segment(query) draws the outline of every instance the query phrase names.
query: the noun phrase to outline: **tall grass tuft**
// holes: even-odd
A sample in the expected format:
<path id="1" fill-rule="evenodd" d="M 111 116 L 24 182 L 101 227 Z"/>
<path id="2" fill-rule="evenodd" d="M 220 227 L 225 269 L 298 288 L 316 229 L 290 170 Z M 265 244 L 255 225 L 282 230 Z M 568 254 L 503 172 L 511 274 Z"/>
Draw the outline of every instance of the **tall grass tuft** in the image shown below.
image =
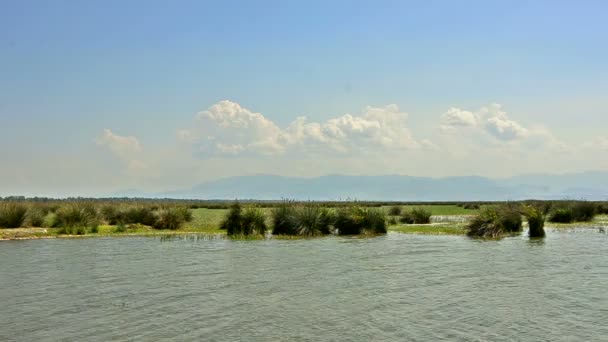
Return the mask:
<path id="1" fill-rule="evenodd" d="M 248 208 L 244 210 L 238 202 L 234 202 L 231 206 L 229 211 L 221 224 L 220 228 L 227 230 L 227 235 L 232 236 L 264 235 L 267 229 L 264 212 L 258 208 Z"/>
<path id="2" fill-rule="evenodd" d="M 22 227 L 26 219 L 26 216 L 28 209 L 26 205 L 22 203 L 10 202 L 0 203 L 0 228 L 17 228 Z"/>
<path id="3" fill-rule="evenodd" d="M 43 227 L 45 222 L 45 218 L 47 214 L 44 209 L 38 206 L 32 206 L 28 209 L 27 213 L 27 217 L 26 221 L 29 226 L 32 227 Z"/>
<path id="4" fill-rule="evenodd" d="M 586 201 L 572 201 L 574 202 L 561 203 L 555 206 L 549 215 L 548 222 L 557 223 L 587 222 L 592 221 L 598 212 L 598 207 L 595 203 Z"/>
<path id="5" fill-rule="evenodd" d="M 101 217 L 107 224 L 112 225 L 116 225 L 124 222 L 124 214 L 119 207 L 113 204 L 106 204 L 101 207 L 100 211 Z"/>
<path id="6" fill-rule="evenodd" d="M 298 235 L 297 227 L 296 210 L 295 205 L 291 204 L 287 202 L 282 202 L 277 208 L 273 209 L 272 214 L 273 231 L 272 232 L 273 235 Z"/>
<path id="7" fill-rule="evenodd" d="M 402 211 L 402 207 L 397 205 L 395 206 L 391 206 L 389 209 L 389 215 L 392 216 L 400 216 Z"/>
<path id="8" fill-rule="evenodd" d="M 510 233 L 521 231 L 522 227 L 522 221 L 521 214 L 514 205 L 504 205 L 500 206 L 491 206 L 483 207 L 480 211 L 469 223 L 467 227 L 467 235 L 471 237 L 494 238 L 498 238 Z"/>
<path id="9" fill-rule="evenodd" d="M 357 235 L 366 233 L 371 234 L 383 234 L 387 233 L 386 214 L 384 211 L 378 209 L 364 208 L 357 206 L 350 206 L 352 207 L 339 208 L 336 213 L 334 226 L 337 230 L 339 235 Z"/>
<path id="10" fill-rule="evenodd" d="M 531 206 L 525 206 L 522 211 L 528 222 L 529 228 L 529 237 L 545 237 L 544 222 L 545 224 L 545 216 L 542 208 Z"/>
<path id="11" fill-rule="evenodd" d="M 400 219 L 400 223 L 411 224 L 426 224 L 431 223 L 431 212 L 421 207 L 415 207 L 408 211 L 404 212 Z"/>
<path id="12" fill-rule="evenodd" d="M 508 203 L 497 207 L 498 216 L 501 224 L 506 233 L 510 233 L 521 232 L 523 229 L 523 222 L 522 217 L 521 210 L 520 206 L 512 203 Z"/>
<path id="13" fill-rule="evenodd" d="M 556 208 L 551 211 L 548 218 L 548 221 L 552 223 L 572 223 L 574 220 L 573 214 L 571 208 L 565 207 L 561 208 Z"/>
<path id="14" fill-rule="evenodd" d="M 587 201 L 577 201 L 571 204 L 574 221 L 581 222 L 588 222 L 592 221 L 597 213 L 597 206 L 595 203 Z"/>
<path id="15" fill-rule="evenodd" d="M 58 234 L 69 234 L 80 235 L 88 233 L 86 232 L 96 233 L 99 225 L 99 216 L 95 206 L 91 203 L 86 203 L 78 202 L 76 203 L 71 203 L 61 207 L 56 212 L 56 225 L 61 228 Z"/>
<path id="16" fill-rule="evenodd" d="M 121 216 L 125 223 L 132 224 L 137 224 L 137 223 L 148 226 L 154 226 L 156 221 L 156 217 L 154 214 L 154 208 L 151 206 L 147 206 L 134 206 L 126 208 L 121 214 Z"/>
<path id="17" fill-rule="evenodd" d="M 243 211 L 241 225 L 241 230 L 240 234 L 247 235 L 265 235 L 267 228 L 266 221 L 266 217 L 264 211 L 259 208 L 247 208 Z"/>
<path id="18" fill-rule="evenodd" d="M 155 214 L 156 218 L 153 224 L 152 223 L 153 228 L 158 229 L 176 230 L 180 229 L 182 225 L 186 222 L 183 210 L 178 207 L 169 208 L 159 209 Z"/>

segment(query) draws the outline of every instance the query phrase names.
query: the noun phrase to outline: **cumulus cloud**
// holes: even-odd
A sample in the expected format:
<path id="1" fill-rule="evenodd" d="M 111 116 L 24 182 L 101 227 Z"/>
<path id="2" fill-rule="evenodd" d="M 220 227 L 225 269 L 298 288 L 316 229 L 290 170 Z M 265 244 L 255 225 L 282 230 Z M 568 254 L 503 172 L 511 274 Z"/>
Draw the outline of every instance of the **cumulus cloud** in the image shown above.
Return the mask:
<path id="1" fill-rule="evenodd" d="M 474 129 L 487 134 L 500 141 L 507 142 L 520 140 L 532 136 L 535 132 L 523 126 L 519 123 L 509 117 L 500 104 L 492 104 L 482 108 L 475 112 L 468 111 L 453 107 L 443 114 L 441 120 L 441 127 L 443 131 L 457 130 L 468 128 Z M 543 131 L 541 135 L 547 135 Z"/>
<path id="2" fill-rule="evenodd" d="M 177 135 L 179 141 L 198 144 L 200 152 L 218 155 L 237 155 L 244 154 L 279 155 L 291 150 L 304 153 L 321 151 L 339 153 L 363 152 L 373 149 L 381 149 L 404 150 L 424 148 L 434 145 L 429 141 L 419 142 L 413 138 L 407 125 L 407 113 L 403 112 L 394 104 L 381 107 L 366 107 L 360 115 L 346 114 L 332 118 L 324 122 L 312 122 L 303 117 L 297 117 L 293 122 L 283 129 L 261 114 L 242 107 L 238 103 L 225 100 L 217 103 L 196 115 L 200 127 L 191 129 L 178 131 Z"/>
<path id="3" fill-rule="evenodd" d="M 100 146 L 107 147 L 116 157 L 125 162 L 129 170 L 135 170 L 145 168 L 145 164 L 137 158 L 142 150 L 141 144 L 137 138 L 133 136 L 121 136 L 114 133 L 109 129 L 104 129 L 102 135 L 96 139 L 96 143 Z"/>

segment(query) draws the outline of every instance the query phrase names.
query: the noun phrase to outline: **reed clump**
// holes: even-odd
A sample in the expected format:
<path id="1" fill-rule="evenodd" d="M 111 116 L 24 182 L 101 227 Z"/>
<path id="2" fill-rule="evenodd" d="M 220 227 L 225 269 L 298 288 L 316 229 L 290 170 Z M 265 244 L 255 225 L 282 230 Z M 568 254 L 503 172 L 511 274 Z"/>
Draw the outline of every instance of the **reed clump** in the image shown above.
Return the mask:
<path id="1" fill-rule="evenodd" d="M 400 223 L 411 224 L 426 224 L 431 223 L 431 216 L 432 216 L 431 212 L 421 207 L 415 207 L 410 210 L 403 213 L 400 218 Z"/>
<path id="2" fill-rule="evenodd" d="M 397 206 L 391 206 L 389 209 L 389 215 L 392 216 L 400 216 L 402 212 L 402 208 L 403 207 L 395 205 Z"/>
<path id="3" fill-rule="evenodd" d="M 7 202 L 3 203 L 0 203 L 0 228 L 17 228 L 22 227 L 26 219 L 27 215 L 28 208 L 25 204 L 17 202 Z"/>
<path id="4" fill-rule="evenodd" d="M 529 228 L 529 236 L 534 238 L 539 237 L 545 237 L 545 229 L 544 231 L 545 217 L 542 208 L 531 206 L 525 206 L 522 211 L 527 220 Z"/>
<path id="5" fill-rule="evenodd" d="M 334 225 L 339 235 L 352 235 L 369 234 L 373 235 L 378 234 L 387 234 L 387 227 L 386 212 L 382 210 L 374 208 L 363 208 L 356 205 L 349 207 L 339 208 L 336 213 Z"/>
<path id="6" fill-rule="evenodd" d="M 231 208 L 222 222 L 220 228 L 226 230 L 228 236 L 237 236 L 264 235 L 267 229 L 265 213 L 259 208 L 250 207 L 243 210 L 240 203 L 236 202 L 230 207 Z"/>
<path id="7" fill-rule="evenodd" d="M 171 230 L 179 230 L 186 221 L 187 217 L 184 211 L 184 208 L 187 212 L 189 208 L 174 207 L 172 208 L 163 208 L 158 210 L 154 213 L 155 217 L 152 227 L 156 229 Z"/>
<path id="8" fill-rule="evenodd" d="M 272 211 L 273 226 L 273 234 L 278 235 L 314 236 L 331 234 L 335 220 L 334 212 L 328 208 L 323 207 L 317 204 L 310 203 L 302 204 L 293 204 L 285 203 Z"/>
<path id="9" fill-rule="evenodd" d="M 554 223 L 591 222 L 598 212 L 598 207 L 595 203 L 587 201 L 574 201 L 572 202 L 568 202 L 555 205 L 549 214 L 548 221 Z"/>
<path id="10" fill-rule="evenodd" d="M 61 234 L 80 235 L 88 233 L 97 233 L 100 222 L 100 218 L 96 208 L 92 203 L 82 202 L 84 203 L 71 203 L 61 207 L 55 212 L 55 226 L 62 228 L 57 232 Z"/>
<path id="11" fill-rule="evenodd" d="M 513 205 L 502 205 L 500 206 L 491 206 L 483 207 L 478 214 L 471 220 L 467 226 L 467 235 L 471 237 L 492 238 L 499 238 L 510 233 L 520 232 L 522 229 L 522 221 L 521 214 L 517 208 Z"/>

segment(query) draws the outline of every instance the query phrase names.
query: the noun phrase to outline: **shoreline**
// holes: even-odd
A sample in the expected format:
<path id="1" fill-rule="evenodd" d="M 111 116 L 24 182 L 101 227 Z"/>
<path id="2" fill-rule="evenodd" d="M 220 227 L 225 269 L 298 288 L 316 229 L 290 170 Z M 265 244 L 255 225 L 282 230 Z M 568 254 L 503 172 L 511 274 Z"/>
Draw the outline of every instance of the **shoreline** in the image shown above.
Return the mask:
<path id="1" fill-rule="evenodd" d="M 100 233 L 89 233 L 80 235 L 68 234 L 57 234 L 58 228 L 26 228 L 4 229 L 0 229 L 0 242 L 7 241 L 41 240 L 46 239 L 67 239 L 117 237 L 159 237 L 186 236 L 217 237 L 228 238 L 227 233 L 216 227 L 200 229 L 160 230 L 156 230 L 148 227 L 144 230 L 129 232 L 114 232 L 115 226 L 100 226 Z M 443 236 L 447 235 L 456 236 L 465 236 L 465 228 L 463 224 L 430 223 L 432 224 L 402 224 L 389 226 L 388 231 L 390 233 L 418 235 L 428 235 Z M 545 228 L 551 230 L 584 229 L 598 229 L 608 231 L 608 217 L 603 217 L 592 222 L 583 222 L 567 224 L 548 224 Z M 272 236 L 272 238 L 281 239 L 288 239 L 280 235 Z M 289 237 L 290 240 L 295 237 Z"/>

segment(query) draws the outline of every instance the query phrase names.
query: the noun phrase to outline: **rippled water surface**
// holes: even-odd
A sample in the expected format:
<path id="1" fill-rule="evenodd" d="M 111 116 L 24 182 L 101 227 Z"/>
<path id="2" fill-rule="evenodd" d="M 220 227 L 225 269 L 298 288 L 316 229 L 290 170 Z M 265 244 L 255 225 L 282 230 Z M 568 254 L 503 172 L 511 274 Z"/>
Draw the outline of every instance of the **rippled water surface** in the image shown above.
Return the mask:
<path id="1" fill-rule="evenodd" d="M 35 341 L 326 341 L 330 340 L 385 341 L 512 341 L 598 341 L 608 339 L 608 235 L 597 229 L 577 232 L 550 232 L 545 241 L 531 241 L 524 237 L 491 242 L 474 241 L 463 237 L 389 234 L 385 237 L 363 239 L 334 237 L 321 239 L 281 241 L 177 240 L 163 241 L 152 238 L 106 238 L 0 242 L 0 341 Z"/>

